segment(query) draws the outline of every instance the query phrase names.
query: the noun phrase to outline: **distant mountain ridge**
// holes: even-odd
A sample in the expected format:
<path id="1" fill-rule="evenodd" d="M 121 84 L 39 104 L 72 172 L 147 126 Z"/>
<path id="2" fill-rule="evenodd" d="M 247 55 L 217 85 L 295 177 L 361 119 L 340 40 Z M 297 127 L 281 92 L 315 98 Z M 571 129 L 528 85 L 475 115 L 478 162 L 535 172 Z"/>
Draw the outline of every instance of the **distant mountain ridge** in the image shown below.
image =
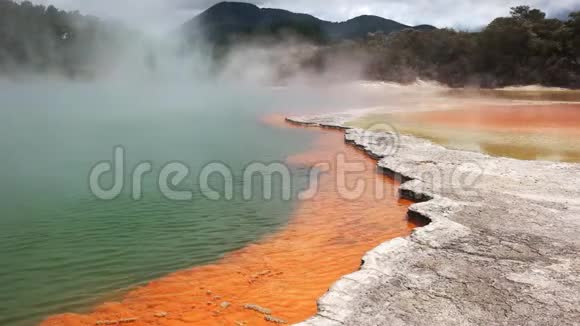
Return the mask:
<path id="1" fill-rule="evenodd" d="M 290 32 L 318 42 L 349 40 L 363 38 L 370 33 L 381 32 L 388 34 L 406 29 L 427 30 L 437 29 L 429 25 L 409 26 L 395 21 L 376 16 L 365 15 L 354 18 L 344 22 L 329 22 L 307 14 L 294 13 L 289 11 L 280 9 L 262 8 L 252 4 L 236 2 L 222 2 L 213 6 L 184 24 L 181 29 L 188 37 L 199 36 L 200 32 L 211 42 L 220 43 L 227 42 L 233 38 L 240 36 L 254 36 L 258 35 L 271 36 L 278 35 L 283 32 Z"/>

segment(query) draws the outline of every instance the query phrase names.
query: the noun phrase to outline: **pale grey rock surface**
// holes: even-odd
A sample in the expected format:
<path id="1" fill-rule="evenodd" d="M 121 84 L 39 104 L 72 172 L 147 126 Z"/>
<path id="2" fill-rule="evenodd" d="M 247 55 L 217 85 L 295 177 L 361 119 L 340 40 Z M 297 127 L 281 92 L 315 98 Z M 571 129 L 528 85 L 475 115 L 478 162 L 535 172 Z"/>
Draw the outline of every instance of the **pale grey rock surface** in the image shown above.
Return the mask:
<path id="1" fill-rule="evenodd" d="M 419 228 L 408 238 L 400 238 L 384 243 L 365 255 L 360 271 L 343 277 L 319 301 L 318 314 L 300 326 L 374 325 L 580 325 L 580 164 L 572 164 L 491 157 L 480 153 L 452 150 L 415 137 L 389 135 L 346 128 L 346 140 L 380 159 L 378 165 L 384 171 L 405 181 L 400 188 L 401 195 L 419 201 L 410 207 L 409 214 L 429 219 L 431 223 L 425 227 Z M 349 115 L 288 119 L 296 123 L 343 129 Z"/>

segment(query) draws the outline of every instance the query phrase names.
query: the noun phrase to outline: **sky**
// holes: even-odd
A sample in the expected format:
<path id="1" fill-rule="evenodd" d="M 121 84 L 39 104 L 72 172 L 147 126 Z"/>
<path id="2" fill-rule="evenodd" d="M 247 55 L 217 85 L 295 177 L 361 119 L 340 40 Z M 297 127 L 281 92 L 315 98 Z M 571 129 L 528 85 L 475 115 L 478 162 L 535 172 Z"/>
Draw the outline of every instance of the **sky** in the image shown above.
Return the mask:
<path id="1" fill-rule="evenodd" d="M 348 0 L 242 0 L 263 7 L 287 9 L 291 11 L 310 14 L 322 19 L 334 21 L 343 21 L 364 14 L 376 15 L 395 20 L 409 25 L 430 24 L 439 27 L 452 27 L 462 29 L 476 29 L 486 25 L 494 18 L 509 15 L 509 7 L 524 4 L 541 9 L 553 17 L 561 17 L 573 10 L 580 10 L 580 0 L 360 0 L 356 1 Z M 90 14 L 105 18 L 120 20 L 135 26 L 153 31 L 169 31 L 221 0 L 31 0 L 31 2 L 47 5 L 52 4 L 61 9 L 78 10 L 85 14 Z"/>

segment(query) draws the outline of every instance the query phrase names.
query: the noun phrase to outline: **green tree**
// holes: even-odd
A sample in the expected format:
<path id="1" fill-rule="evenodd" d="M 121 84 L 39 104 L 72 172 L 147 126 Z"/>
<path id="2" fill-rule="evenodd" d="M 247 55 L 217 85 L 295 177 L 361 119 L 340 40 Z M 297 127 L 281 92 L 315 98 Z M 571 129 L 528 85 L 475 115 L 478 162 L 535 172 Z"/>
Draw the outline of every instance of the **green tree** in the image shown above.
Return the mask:
<path id="1" fill-rule="evenodd" d="M 511 16 L 516 19 L 531 22 L 537 22 L 545 19 L 546 15 L 545 13 L 538 9 L 534 9 L 527 6 L 518 6 L 516 7 L 512 7 L 510 11 Z"/>
<path id="2" fill-rule="evenodd" d="M 568 42 L 567 42 L 569 50 L 570 50 L 571 58 L 578 65 L 580 65 L 580 11 L 576 11 L 569 15 L 570 18 L 566 24 L 567 30 L 567 34 L 566 34 Z"/>

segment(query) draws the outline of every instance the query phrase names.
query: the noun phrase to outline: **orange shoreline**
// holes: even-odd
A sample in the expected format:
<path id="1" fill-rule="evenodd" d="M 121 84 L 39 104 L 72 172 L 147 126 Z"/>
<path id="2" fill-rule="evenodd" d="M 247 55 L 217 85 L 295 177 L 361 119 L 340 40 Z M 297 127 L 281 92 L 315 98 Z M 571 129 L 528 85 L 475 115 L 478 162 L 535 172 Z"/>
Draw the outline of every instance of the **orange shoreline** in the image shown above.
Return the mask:
<path id="1" fill-rule="evenodd" d="M 580 132 L 579 128 L 580 122 L 580 104 L 572 103 L 567 104 L 513 105 L 501 105 L 477 106 L 466 109 L 465 108 L 448 111 L 410 112 L 402 113 L 394 116 L 417 123 L 472 130 L 491 131 L 508 131 L 522 133 L 529 133 L 540 132 L 566 136 L 577 136 Z"/>
<path id="2" fill-rule="evenodd" d="M 262 313 L 243 307 L 250 304 L 270 309 L 272 316 L 290 323 L 300 322 L 315 314 L 317 309 L 316 302 L 339 278 L 359 269 L 362 255 L 383 242 L 397 237 L 409 235 L 416 225 L 406 219 L 406 215 L 410 201 L 398 200 L 397 183 L 385 176 L 376 173 L 376 162 L 352 146 L 345 144 L 342 131 L 320 129 L 311 150 L 289 158 L 288 162 L 312 165 L 319 162 L 330 162 L 331 169 L 320 177 L 318 194 L 312 199 L 301 201 L 291 217 L 289 225 L 276 234 L 229 255 L 217 263 L 177 272 L 128 293 L 121 302 L 101 304 L 88 315 L 67 314 L 50 317 L 40 325 L 47 326 L 72 326 L 104 324 L 115 321 L 125 320 L 127 325 L 164 325 L 171 326 L 194 325 L 272 325 Z M 377 198 L 374 187 L 366 187 L 362 196 L 356 200 L 342 199 L 338 192 L 333 157 L 342 153 L 348 161 L 363 162 L 366 171 L 347 175 L 347 186 L 361 179 L 372 186 L 378 180 L 385 183 L 385 198 Z M 266 118 L 267 123 L 282 127 L 292 127 L 279 116 Z"/>

